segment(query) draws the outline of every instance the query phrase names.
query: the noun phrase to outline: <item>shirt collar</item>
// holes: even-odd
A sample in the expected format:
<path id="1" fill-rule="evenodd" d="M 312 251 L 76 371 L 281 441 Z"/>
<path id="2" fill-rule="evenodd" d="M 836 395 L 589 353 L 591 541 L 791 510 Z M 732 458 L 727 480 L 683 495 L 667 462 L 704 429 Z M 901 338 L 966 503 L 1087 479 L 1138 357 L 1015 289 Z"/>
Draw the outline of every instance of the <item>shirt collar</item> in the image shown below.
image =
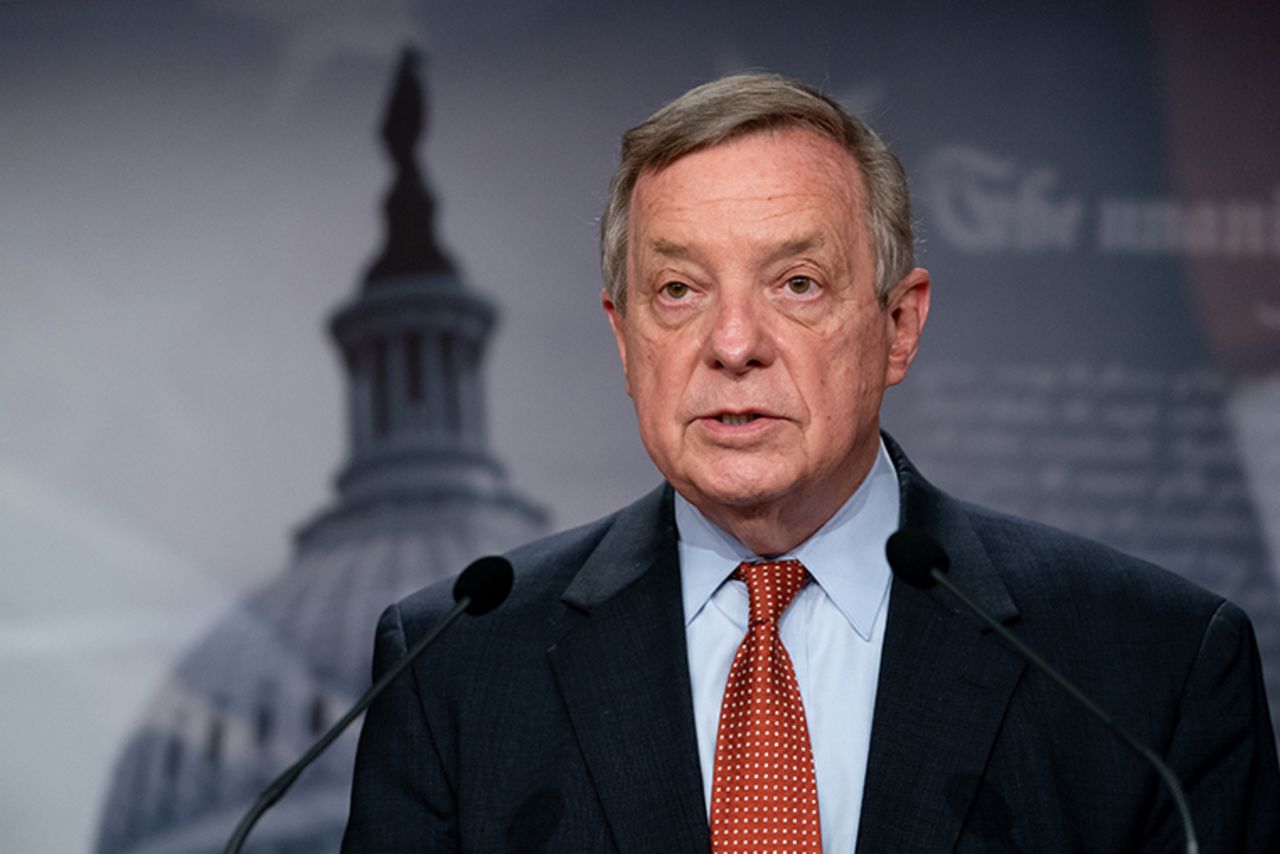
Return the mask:
<path id="1" fill-rule="evenodd" d="M 859 636 L 868 640 L 891 576 L 884 548 L 885 541 L 898 527 L 900 498 L 896 473 L 883 442 L 870 472 L 853 494 L 815 534 L 787 554 L 777 557 L 799 559 Z M 761 559 L 724 530 L 720 529 L 677 492 L 675 496 L 675 518 L 678 534 L 684 611 L 687 626 L 699 613 L 740 562 Z"/>

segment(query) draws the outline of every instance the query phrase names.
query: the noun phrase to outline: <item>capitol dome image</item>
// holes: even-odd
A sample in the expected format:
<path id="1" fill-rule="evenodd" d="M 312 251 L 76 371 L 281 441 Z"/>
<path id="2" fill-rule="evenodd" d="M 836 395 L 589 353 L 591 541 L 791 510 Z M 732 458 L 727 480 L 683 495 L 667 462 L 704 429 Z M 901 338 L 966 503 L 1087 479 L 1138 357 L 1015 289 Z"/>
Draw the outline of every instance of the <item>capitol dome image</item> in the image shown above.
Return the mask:
<path id="1" fill-rule="evenodd" d="M 295 531 L 291 563 L 278 577 L 240 601 L 176 665 L 122 749 L 100 817 L 97 854 L 200 854 L 221 851 L 238 821 L 268 782 L 306 750 L 369 687 L 374 628 L 381 609 L 423 585 L 455 575 L 476 557 L 509 549 L 546 531 L 545 511 L 512 490 L 487 445 L 483 361 L 497 315 L 492 301 L 473 288 L 434 234 L 434 198 L 415 157 L 428 122 L 416 54 L 406 50 L 396 74 L 380 134 L 395 173 L 384 203 L 385 240 L 352 297 L 336 308 L 328 325 L 347 381 L 348 457 L 337 475 L 335 499 Z M 358 727 L 352 727 L 309 769 L 252 833 L 244 850 L 261 854 L 303 854 L 337 851 L 345 823 Z"/>

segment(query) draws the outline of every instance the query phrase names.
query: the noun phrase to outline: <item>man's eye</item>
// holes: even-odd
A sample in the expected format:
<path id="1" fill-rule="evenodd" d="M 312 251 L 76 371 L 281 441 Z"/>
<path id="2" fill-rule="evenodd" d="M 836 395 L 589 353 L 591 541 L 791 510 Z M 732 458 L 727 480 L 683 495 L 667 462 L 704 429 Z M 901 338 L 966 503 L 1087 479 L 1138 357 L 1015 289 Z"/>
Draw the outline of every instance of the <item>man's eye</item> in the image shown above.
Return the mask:
<path id="1" fill-rule="evenodd" d="M 676 281 L 665 283 L 661 290 L 669 299 L 679 300 L 688 295 L 690 288 L 686 283 Z"/>
<path id="2" fill-rule="evenodd" d="M 814 289 L 815 285 L 814 281 L 810 278 L 806 276 L 795 276 L 788 279 L 786 283 L 787 290 L 796 295 L 807 295 Z"/>

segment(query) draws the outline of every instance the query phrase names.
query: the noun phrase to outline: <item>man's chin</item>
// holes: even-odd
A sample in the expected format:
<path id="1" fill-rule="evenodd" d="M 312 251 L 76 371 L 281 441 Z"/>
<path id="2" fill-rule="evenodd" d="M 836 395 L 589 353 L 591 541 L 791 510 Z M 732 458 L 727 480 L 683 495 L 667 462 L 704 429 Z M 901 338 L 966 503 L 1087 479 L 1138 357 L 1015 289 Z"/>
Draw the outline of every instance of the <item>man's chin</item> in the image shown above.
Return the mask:
<path id="1" fill-rule="evenodd" d="M 778 484 L 772 484 L 762 478 L 744 478 L 722 479 L 709 482 L 691 482 L 686 486 L 676 485 L 677 490 L 688 500 L 709 516 L 726 513 L 741 517 L 751 517 L 771 513 L 786 497 L 791 489 Z"/>

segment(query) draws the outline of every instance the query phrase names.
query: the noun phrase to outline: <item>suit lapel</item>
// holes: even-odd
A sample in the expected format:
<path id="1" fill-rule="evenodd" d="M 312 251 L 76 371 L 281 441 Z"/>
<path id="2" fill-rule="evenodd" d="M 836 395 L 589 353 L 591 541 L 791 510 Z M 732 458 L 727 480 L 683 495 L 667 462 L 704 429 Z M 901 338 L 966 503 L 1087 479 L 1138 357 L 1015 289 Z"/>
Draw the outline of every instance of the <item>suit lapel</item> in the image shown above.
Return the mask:
<path id="1" fill-rule="evenodd" d="M 918 591 L 896 580 L 892 583 L 857 847 L 859 851 L 941 852 L 953 850 L 1010 698 L 1024 667 L 1021 659 L 981 630 L 981 624 L 943 591 Z M 921 479 L 891 440 L 886 440 L 900 475 L 903 527 L 926 530 L 942 544 L 951 558 L 950 578 L 999 619 L 1008 623 L 1018 614 L 965 513 L 954 503 Z"/>
<path id="2" fill-rule="evenodd" d="M 669 489 L 663 489 L 624 511 L 562 597 L 581 617 L 547 654 L 619 852 L 706 851 L 710 848 L 690 694 L 676 541 Z"/>

